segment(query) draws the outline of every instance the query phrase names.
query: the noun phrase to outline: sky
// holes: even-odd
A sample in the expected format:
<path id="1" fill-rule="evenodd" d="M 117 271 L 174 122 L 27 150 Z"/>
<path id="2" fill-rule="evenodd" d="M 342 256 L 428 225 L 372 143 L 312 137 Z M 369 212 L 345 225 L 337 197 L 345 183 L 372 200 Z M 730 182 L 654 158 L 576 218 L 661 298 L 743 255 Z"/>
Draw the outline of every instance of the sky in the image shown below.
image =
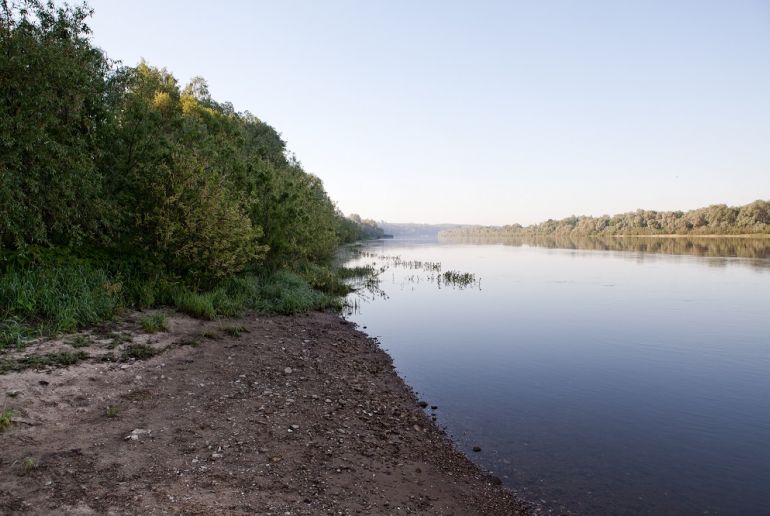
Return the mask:
<path id="1" fill-rule="evenodd" d="M 91 0 L 93 40 L 111 58 L 133 66 L 142 58 L 173 73 L 183 86 L 193 76 L 204 76 L 216 101 L 231 101 L 238 111 L 248 110 L 277 129 L 307 171 L 319 176 L 342 212 L 393 222 L 500 224 L 529 223 L 572 215 L 599 215 L 643 209 L 690 209 L 716 203 L 738 205 L 770 197 L 770 1 L 507 1 L 305 0 L 219 2 L 201 1 Z"/>

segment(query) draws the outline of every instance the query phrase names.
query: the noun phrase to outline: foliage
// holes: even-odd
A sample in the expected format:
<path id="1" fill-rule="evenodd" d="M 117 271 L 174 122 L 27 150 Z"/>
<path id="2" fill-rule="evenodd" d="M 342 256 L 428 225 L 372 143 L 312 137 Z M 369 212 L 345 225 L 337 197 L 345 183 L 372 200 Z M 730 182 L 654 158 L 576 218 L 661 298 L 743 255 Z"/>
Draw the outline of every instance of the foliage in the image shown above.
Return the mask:
<path id="1" fill-rule="evenodd" d="M 598 217 L 574 216 L 559 220 L 551 220 L 525 227 L 517 224 L 499 227 L 466 227 L 444 231 L 440 234 L 441 238 L 535 236 L 601 236 L 624 235 L 707 235 L 770 234 L 770 201 L 758 200 L 752 203 L 739 207 L 729 207 L 725 205 L 714 205 L 685 212 L 679 211 L 662 212 L 647 210 L 642 210 L 610 216 L 606 215 Z"/>
<path id="2" fill-rule="evenodd" d="M 368 236 L 368 221 L 345 219 L 328 196 L 320 179 L 304 170 L 275 129 L 248 112 L 236 112 L 231 104 L 214 101 L 203 78 L 195 78 L 183 89 L 171 73 L 143 62 L 134 67 L 117 66 L 91 43 L 87 6 L 60 6 L 39 0 L 8 0 L 0 3 L 0 346 L 17 345 L 35 334 L 67 332 L 107 319 L 124 306 L 148 307 L 167 303 L 198 317 L 212 318 L 254 308 L 285 313 L 333 304 L 325 293 L 313 292 L 307 281 L 330 292 L 343 293 L 339 282 L 313 265 L 328 262 L 340 244 Z M 279 269 L 298 270 L 308 278 L 280 276 Z M 274 290 L 278 287 L 290 289 L 282 295 Z"/>
<path id="3" fill-rule="evenodd" d="M 240 272 L 270 269 L 331 258 L 341 240 L 353 237 L 341 229 L 345 223 L 317 177 L 304 171 L 299 161 L 287 155 L 284 142 L 273 128 L 247 112 L 237 113 L 229 103 L 214 102 L 202 77 L 181 88 L 171 73 L 143 62 L 135 67 L 115 67 L 90 41 L 86 20 L 91 11 L 83 6 L 58 8 L 38 0 L 4 3 L 0 18 L 0 116 L 0 166 L 0 243 L 5 251 L 17 252 L 31 246 L 66 246 L 79 252 L 97 247 L 113 255 L 140 255 L 144 271 L 175 275 L 199 287 Z"/>
<path id="4" fill-rule="evenodd" d="M 357 214 L 352 214 L 346 218 L 341 216 L 338 225 L 338 233 L 341 237 L 342 242 L 352 242 L 360 240 L 367 240 L 385 238 L 391 238 L 391 235 L 386 235 L 384 230 L 373 220 L 369 219 L 363 219 Z"/>

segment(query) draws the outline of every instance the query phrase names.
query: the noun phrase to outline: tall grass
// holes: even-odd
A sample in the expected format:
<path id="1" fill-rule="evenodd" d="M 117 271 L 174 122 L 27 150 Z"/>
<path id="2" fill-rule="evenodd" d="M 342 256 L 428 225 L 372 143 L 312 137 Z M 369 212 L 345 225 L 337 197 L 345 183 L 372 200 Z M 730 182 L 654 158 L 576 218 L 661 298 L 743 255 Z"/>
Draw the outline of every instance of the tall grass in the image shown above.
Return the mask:
<path id="1" fill-rule="evenodd" d="M 185 314 L 204 319 L 240 316 L 249 309 L 266 313 L 287 314 L 323 309 L 340 309 L 342 305 L 341 297 L 350 290 L 341 279 L 346 273 L 314 265 L 302 267 L 298 273 L 282 271 L 264 275 L 244 275 L 227 278 L 207 290 L 199 291 L 168 279 L 145 279 L 138 275 L 108 272 L 104 269 L 84 262 L 23 268 L 0 274 L 0 349 L 11 346 L 22 346 L 26 340 L 41 335 L 66 333 L 110 319 L 124 307 L 170 306 Z"/>
<path id="2" fill-rule="evenodd" d="M 0 347 L 19 344 L 27 337 L 42 334 L 68 332 L 87 325 L 92 325 L 112 317 L 121 305 L 121 283 L 113 280 L 103 270 L 84 264 L 75 263 L 8 271 L 0 276 Z"/>

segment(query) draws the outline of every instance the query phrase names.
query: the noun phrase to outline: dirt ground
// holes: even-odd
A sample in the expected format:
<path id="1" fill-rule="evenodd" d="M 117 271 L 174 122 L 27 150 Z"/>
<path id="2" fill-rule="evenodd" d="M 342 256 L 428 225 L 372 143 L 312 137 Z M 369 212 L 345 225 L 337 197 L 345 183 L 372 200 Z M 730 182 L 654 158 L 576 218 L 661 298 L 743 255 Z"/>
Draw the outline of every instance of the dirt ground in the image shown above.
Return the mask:
<path id="1" fill-rule="evenodd" d="M 372 340 L 335 314 L 316 313 L 287 317 L 250 316 L 239 320 L 203 321 L 169 313 L 170 331 L 148 334 L 140 329 L 147 312 L 130 314 L 120 320 L 77 336 L 32 344 L 24 354 L 67 350 L 88 352 L 89 358 L 75 365 L 10 373 L 0 376 L 0 408 L 13 410 L 13 424 L 0 435 L 0 513 L 85 514 L 476 514 L 483 515 L 528 513 L 535 511 L 481 471 L 454 448 L 393 369 L 390 358 Z M 147 350 L 164 351 L 145 359 Z"/>

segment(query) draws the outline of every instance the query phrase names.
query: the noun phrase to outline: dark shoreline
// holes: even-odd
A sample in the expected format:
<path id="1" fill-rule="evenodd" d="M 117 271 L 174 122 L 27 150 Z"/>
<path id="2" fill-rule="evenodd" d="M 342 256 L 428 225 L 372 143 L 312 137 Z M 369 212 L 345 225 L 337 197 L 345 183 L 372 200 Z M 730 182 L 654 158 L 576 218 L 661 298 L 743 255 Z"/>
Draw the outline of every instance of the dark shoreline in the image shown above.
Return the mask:
<path id="1" fill-rule="evenodd" d="M 172 313 L 170 332 L 149 335 L 141 331 L 137 313 L 88 332 L 90 359 L 69 367 L 0 375 L 0 389 L 6 406 L 14 409 L 14 423 L 0 438 L 0 512 L 61 513 L 266 513 L 317 514 L 322 513 L 527 514 L 539 509 L 517 498 L 455 448 L 448 436 L 426 414 L 412 390 L 394 371 L 390 357 L 371 338 L 334 313 L 315 313 L 278 317 L 251 316 L 240 319 L 207 322 Z M 109 346 L 99 337 L 118 331 L 131 336 L 132 341 L 165 351 L 149 359 L 112 363 L 99 360 Z M 42 352 L 67 346 L 61 339 L 32 344 L 23 353 Z"/>

